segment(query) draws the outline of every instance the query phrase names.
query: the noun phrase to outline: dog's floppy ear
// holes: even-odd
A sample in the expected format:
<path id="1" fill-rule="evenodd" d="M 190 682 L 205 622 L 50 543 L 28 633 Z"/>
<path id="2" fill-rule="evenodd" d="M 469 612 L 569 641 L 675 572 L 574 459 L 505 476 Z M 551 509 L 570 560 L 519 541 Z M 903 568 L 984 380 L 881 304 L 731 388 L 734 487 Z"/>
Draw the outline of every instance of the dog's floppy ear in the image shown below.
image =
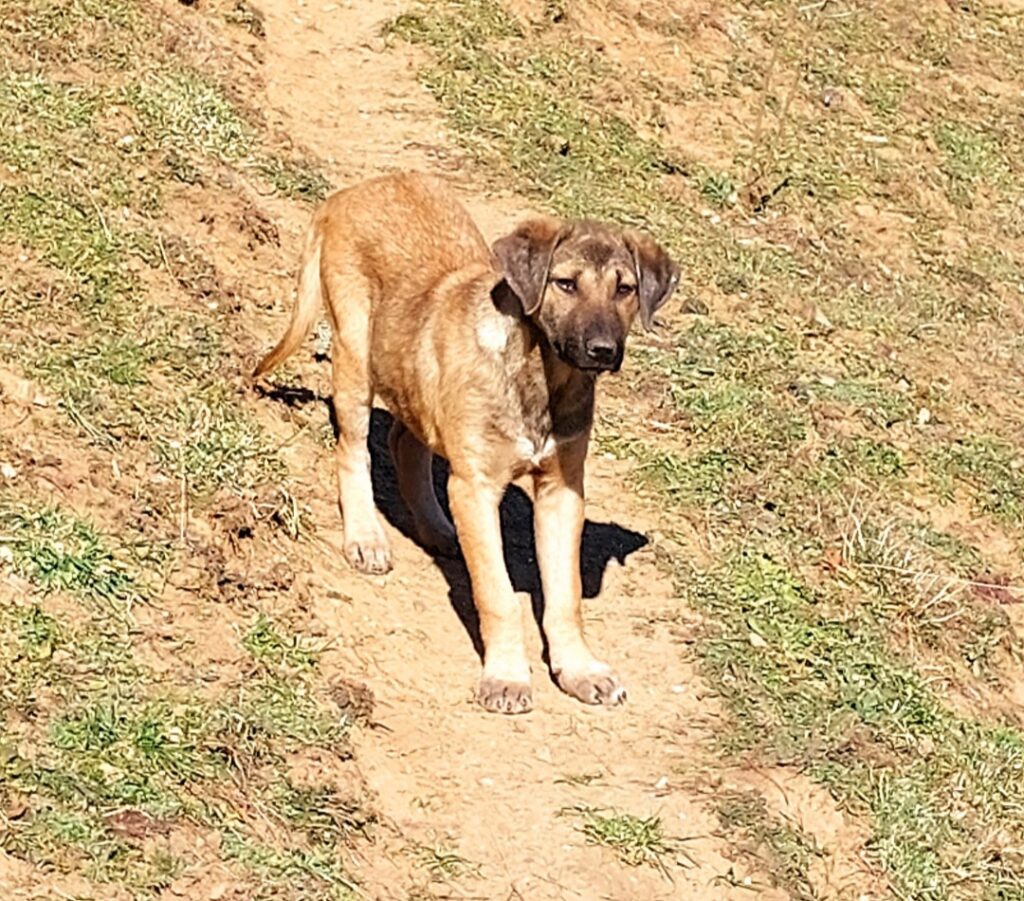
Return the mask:
<path id="1" fill-rule="evenodd" d="M 639 310 L 642 323 L 647 330 L 652 330 L 654 325 L 654 315 L 671 297 L 677 285 L 680 274 L 679 268 L 664 249 L 648 235 L 638 232 L 629 232 L 624 235 L 625 241 L 632 255 L 638 281 Z"/>
<path id="2" fill-rule="evenodd" d="M 569 231 L 569 226 L 561 220 L 548 217 L 530 219 L 520 224 L 512 233 L 497 240 L 492 249 L 500 264 L 508 284 L 519 298 L 525 313 L 531 316 L 539 308 L 543 295 L 554 250 Z"/>

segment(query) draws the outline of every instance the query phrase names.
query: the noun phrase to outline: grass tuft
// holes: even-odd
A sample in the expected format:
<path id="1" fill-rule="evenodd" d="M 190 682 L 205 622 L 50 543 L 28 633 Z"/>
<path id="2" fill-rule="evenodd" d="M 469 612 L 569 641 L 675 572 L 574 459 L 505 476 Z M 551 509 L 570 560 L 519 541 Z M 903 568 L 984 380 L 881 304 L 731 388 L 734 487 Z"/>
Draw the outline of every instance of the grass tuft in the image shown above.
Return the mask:
<path id="1" fill-rule="evenodd" d="M 729 792 L 716 799 L 717 814 L 722 827 L 739 840 L 741 849 L 757 860 L 763 860 L 765 868 L 776 886 L 783 888 L 797 901 L 812 901 L 819 897 L 811 881 L 810 872 L 814 859 L 822 854 L 815 841 L 796 825 L 770 812 L 764 798 L 754 792 Z"/>
<path id="2" fill-rule="evenodd" d="M 88 522 L 53 508 L 38 508 L 0 504 L 0 554 L 16 572 L 43 592 L 64 591 L 125 606 L 143 597 L 145 593 L 129 549 L 113 545 Z"/>
<path id="3" fill-rule="evenodd" d="M 613 850 L 621 862 L 632 867 L 647 865 L 667 873 L 667 868 L 664 858 L 674 854 L 683 854 L 679 840 L 666 837 L 660 817 L 655 816 L 644 818 L 630 814 L 613 811 L 605 811 L 580 805 L 565 812 L 580 818 L 579 828 L 589 844 L 605 846 Z"/>
<path id="4" fill-rule="evenodd" d="M 252 627 L 243 638 L 242 644 L 255 660 L 273 666 L 282 666 L 295 670 L 309 670 L 317 665 L 318 652 L 307 647 L 305 642 L 298 636 L 283 636 L 271 621 L 261 614 Z"/>
<path id="5" fill-rule="evenodd" d="M 953 479 L 961 480 L 969 486 L 980 509 L 1017 528 L 1024 526 L 1024 460 L 1014 448 L 1002 441 L 976 436 L 936 450 L 933 455 L 933 461 L 943 487 L 947 487 Z"/>

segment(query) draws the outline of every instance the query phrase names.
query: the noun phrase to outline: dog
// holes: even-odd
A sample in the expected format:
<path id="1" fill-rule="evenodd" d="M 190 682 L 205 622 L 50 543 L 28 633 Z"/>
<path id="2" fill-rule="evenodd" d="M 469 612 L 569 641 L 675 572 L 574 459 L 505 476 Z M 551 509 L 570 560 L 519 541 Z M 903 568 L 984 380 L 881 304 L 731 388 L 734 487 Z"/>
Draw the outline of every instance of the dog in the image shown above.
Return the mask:
<path id="1" fill-rule="evenodd" d="M 513 714 L 533 709 L 521 610 L 504 563 L 498 508 L 509 482 L 526 475 L 533 478 L 536 546 L 545 603 L 542 621 L 551 672 L 560 689 L 584 703 L 614 705 L 627 699 L 618 675 L 591 652 L 582 629 L 580 554 L 584 517 L 584 467 L 593 419 L 597 376 L 621 368 L 629 328 L 637 314 L 649 330 L 656 312 L 673 294 L 680 274 L 676 263 L 650 236 L 596 222 L 531 217 L 490 247 L 462 205 L 444 183 L 415 171 L 376 178 L 332 194 L 315 213 L 305 241 L 295 306 L 285 335 L 256 368 L 255 378 L 266 374 L 297 349 L 325 305 L 330 321 L 333 401 L 338 429 L 336 460 L 346 559 L 358 571 L 380 574 L 392 568 L 389 544 L 372 495 L 368 434 L 372 404 L 378 398 L 395 418 L 389 438 L 400 494 L 410 510 L 421 544 L 438 553 L 464 555 L 478 616 L 485 657 L 476 700 L 489 711 Z M 448 496 L 454 527 L 437 500 L 431 475 L 433 453 L 449 461 Z"/>

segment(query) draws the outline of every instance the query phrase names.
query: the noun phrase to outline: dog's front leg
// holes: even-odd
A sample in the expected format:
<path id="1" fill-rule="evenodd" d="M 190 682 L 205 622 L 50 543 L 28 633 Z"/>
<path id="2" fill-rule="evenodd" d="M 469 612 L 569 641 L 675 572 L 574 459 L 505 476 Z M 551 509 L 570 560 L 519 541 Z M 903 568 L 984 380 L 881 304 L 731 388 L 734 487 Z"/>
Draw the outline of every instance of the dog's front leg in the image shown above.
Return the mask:
<path id="1" fill-rule="evenodd" d="M 515 595 L 504 561 L 499 511 L 503 488 L 486 479 L 460 477 L 453 472 L 448 485 L 449 501 L 460 543 L 470 576 L 474 600 L 479 616 L 481 637 L 484 644 L 484 667 L 477 698 L 480 704 L 490 711 L 513 714 L 526 712 L 533 708 L 529 666 L 525 651 L 522 606 Z"/>
<path id="2" fill-rule="evenodd" d="M 626 692 L 612 668 L 594 656 L 584 637 L 582 620 L 581 543 L 584 521 L 584 468 L 588 440 L 584 438 L 562 446 L 535 477 L 535 506 L 534 511 L 536 546 L 544 597 L 543 623 L 552 673 L 563 691 L 585 703 L 611 705 L 625 702 Z"/>

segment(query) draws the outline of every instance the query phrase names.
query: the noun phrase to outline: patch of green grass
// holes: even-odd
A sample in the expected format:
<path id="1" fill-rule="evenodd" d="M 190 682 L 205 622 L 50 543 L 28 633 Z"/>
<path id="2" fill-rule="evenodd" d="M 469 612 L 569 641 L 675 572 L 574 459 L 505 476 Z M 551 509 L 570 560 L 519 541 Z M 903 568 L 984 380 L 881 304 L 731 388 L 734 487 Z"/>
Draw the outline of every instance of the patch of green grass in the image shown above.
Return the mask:
<path id="1" fill-rule="evenodd" d="M 129 237 L 111 228 L 103 213 L 91 204 L 87 196 L 76 197 L 43 186 L 38 189 L 22 187 L 0 186 L 0 235 L 38 252 L 42 258 L 75 285 L 80 303 L 87 307 L 106 307 L 128 295 L 135 283 L 124 266 L 125 255 L 136 246 Z"/>
<path id="2" fill-rule="evenodd" d="M 780 398 L 768 391 L 739 382 L 711 380 L 709 387 L 687 387 L 672 385 L 671 394 L 675 405 L 687 418 L 687 427 L 717 447 L 729 448 L 732 453 L 743 458 L 748 466 L 754 466 L 768 455 L 785 450 L 806 437 L 807 424 L 803 416 L 784 396 Z"/>
<path id="3" fill-rule="evenodd" d="M 718 173 L 709 173 L 701 180 L 699 188 L 701 195 L 716 207 L 724 207 L 735 202 L 736 196 L 736 187 L 732 177 L 727 173 L 722 172 Z"/>
<path id="4" fill-rule="evenodd" d="M 877 620 L 888 624 L 895 640 L 908 633 L 903 642 L 918 651 L 917 643 L 944 652 L 944 659 L 957 659 L 978 677 L 987 676 L 1000 648 L 1012 649 L 1015 644 L 1012 627 L 1005 611 L 995 604 L 975 598 L 964 578 L 948 565 L 953 538 L 898 519 L 878 521 L 867 515 L 852 523 L 843 539 L 845 564 L 857 571 L 857 588 L 863 591 L 862 604 Z M 978 576 L 976 569 L 969 578 Z"/>
<path id="5" fill-rule="evenodd" d="M 424 83 L 438 98 L 468 147 L 480 160 L 507 173 L 522 190 L 544 197 L 547 203 L 564 215 L 597 216 L 639 225 L 643 209 L 647 218 L 660 218 L 667 229 L 677 227 L 658 191 L 659 177 L 676 168 L 663 148 L 638 136 L 629 123 L 611 114 L 597 114 L 579 99 L 580 91 L 600 78 L 604 64 L 596 55 L 554 50 L 525 41 L 527 29 L 495 0 L 475 0 L 471 3 L 444 1 L 401 16 L 388 26 L 387 34 L 433 48 L 439 60 L 423 72 Z"/>
<path id="6" fill-rule="evenodd" d="M 875 381 L 851 378 L 821 380 L 809 390 L 812 394 L 849 408 L 854 413 L 869 422 L 880 427 L 887 428 L 898 422 L 910 420 L 913 416 L 914 410 L 907 396 Z"/>
<path id="7" fill-rule="evenodd" d="M 579 829 L 589 844 L 599 845 L 612 849 L 621 862 L 630 867 L 648 865 L 667 873 L 667 867 L 664 857 L 682 853 L 679 840 L 666 836 L 660 816 L 640 817 L 630 814 L 581 806 L 565 811 L 578 817 L 580 821 Z"/>
<path id="8" fill-rule="evenodd" d="M 902 453 L 890 444 L 866 438 L 854 438 L 828 446 L 806 473 L 806 481 L 816 489 L 822 491 L 833 491 L 843 486 L 847 481 L 852 480 L 868 485 L 888 485 L 907 475 L 908 465 Z"/>
<path id="9" fill-rule="evenodd" d="M 35 74 L 18 74 L 0 78 L 0 118 L 8 129 L 11 137 L 0 145 L 0 160 L 14 172 L 48 169 L 54 163 L 50 156 L 60 144 L 59 135 L 88 133 L 103 99 L 96 93 L 80 85 L 52 81 Z"/>
<path id="10" fill-rule="evenodd" d="M 348 840 L 355 834 L 366 834 L 375 821 L 375 817 L 358 802 L 342 798 L 334 788 L 323 786 L 296 786 L 286 779 L 272 785 L 267 795 L 269 805 L 276 815 L 304 832 L 311 843 L 328 846 L 333 846 Z"/>
<path id="11" fill-rule="evenodd" d="M 257 162 L 257 169 L 274 187 L 279 193 L 287 197 L 312 202 L 319 201 L 325 198 L 330 190 L 331 185 L 315 163 L 304 159 L 285 159 L 275 156 L 265 156 Z"/>
<path id="12" fill-rule="evenodd" d="M 190 698 L 149 698 L 144 680 L 108 686 L 103 680 L 114 675 L 102 669 L 87 671 L 99 694 L 91 698 L 87 685 L 72 686 L 67 706 L 51 715 L 47 739 L 31 757 L 23 760 L 16 747 L 6 748 L 0 758 L 0 779 L 5 787 L 33 800 L 31 813 L 19 823 L 8 850 L 34 861 L 85 874 L 94 880 L 135 886 L 139 891 L 156 891 L 179 869 L 176 860 L 160 856 L 160 847 L 135 846 L 148 834 L 163 834 L 177 821 L 189 821 L 235 831 L 236 812 L 222 791 L 236 773 L 246 771 L 247 797 L 255 799 L 265 813 L 304 835 L 312 847 L 262 861 L 280 877 L 314 876 L 327 861 L 336 862 L 320 876 L 341 875 L 335 846 L 367 832 L 374 819 L 355 799 L 343 799 L 331 788 L 301 788 L 250 768 L 254 761 L 280 761 L 283 751 L 318 743 L 337 751 L 344 731 L 304 690 L 276 677 L 251 699 L 246 693 L 211 703 Z M 32 618 L 33 642 L 45 641 L 53 629 L 45 619 Z M 120 818 L 126 819 L 127 839 L 115 836 Z M 61 846 L 74 843 L 73 854 Z"/>
<path id="13" fill-rule="evenodd" d="M 777 385 L 784 382 L 792 368 L 797 348 L 792 336 L 781 328 L 770 328 L 745 330 L 711 321 L 698 320 L 689 328 L 675 337 L 672 349 L 657 353 L 645 352 L 643 358 L 647 364 L 658 368 L 675 383 L 698 384 L 712 377 L 741 381 L 746 385 Z"/>
<path id="14" fill-rule="evenodd" d="M 952 480 L 960 480 L 968 485 L 979 509 L 1015 527 L 1024 526 L 1024 459 L 1015 448 L 999 440 L 977 436 L 935 450 L 932 455 L 933 470 L 939 475 L 943 487 L 949 488 Z"/>
<path id="15" fill-rule="evenodd" d="M 984 564 L 978 549 L 970 545 L 963 540 L 946 532 L 938 530 L 926 524 L 910 523 L 906 526 L 913 539 L 928 549 L 960 576 L 975 577 L 982 573 Z"/>
<path id="16" fill-rule="evenodd" d="M 204 155 L 225 162 L 237 162 L 247 157 L 256 145 L 256 136 L 252 127 L 239 112 L 236 106 L 208 76 L 187 68 L 155 70 L 128 89 L 127 100 L 138 113 L 147 138 L 158 146 L 187 147 Z"/>
<path id="17" fill-rule="evenodd" d="M 457 4 L 452 2 L 443 4 L 440 16 L 431 14 L 426 8 L 416 12 L 405 13 L 387 25 L 385 33 L 408 41 L 427 44 L 451 53 L 471 50 L 474 43 L 470 31 L 456 20 L 455 16 L 461 12 L 466 24 L 472 24 L 480 41 L 522 37 L 523 29 L 519 22 L 505 10 L 502 5 L 491 0 L 469 0 Z"/>
<path id="18" fill-rule="evenodd" d="M 295 748 L 306 746 L 320 746 L 344 750 L 347 739 L 347 729 L 342 718 L 331 713 L 315 696 L 309 685 L 300 680 L 262 674 L 239 687 L 234 698 L 223 706 L 220 713 L 220 731 L 229 745 L 248 758 L 259 759 L 274 755 L 276 747 Z"/>
<path id="19" fill-rule="evenodd" d="M 168 886 L 182 870 L 182 862 L 161 848 L 145 849 L 116 837 L 101 818 L 83 812 L 59 807 L 45 806 L 12 824 L 7 837 L 7 843 L 10 851 L 39 865 L 65 872 L 80 871 L 89 879 L 102 884 L 116 884 L 130 889 L 136 897 L 153 897 Z"/>
<path id="20" fill-rule="evenodd" d="M 53 650 L 60 640 L 61 634 L 60 628 L 56 619 L 43 611 L 37 603 L 25 610 L 20 611 L 18 633 L 20 639 L 29 653 L 34 656 L 45 659 L 51 656 Z"/>
<path id="21" fill-rule="evenodd" d="M 37 57 L 55 63 L 86 59 L 96 60 L 116 68 L 128 67 L 139 50 L 139 40 L 149 33 L 149 22 L 140 14 L 138 4 L 131 0 L 33 0 L 11 6 L 9 13 L 5 10 L 5 29 L 0 34 L 0 45 L 9 41 L 17 59 L 29 46 L 33 47 Z"/>
<path id="22" fill-rule="evenodd" d="M 73 403 L 79 410 L 95 408 L 91 395 L 101 391 L 106 384 L 131 389 L 147 384 L 149 368 L 162 352 L 159 345 L 140 341 L 133 337 L 119 335 L 78 342 L 74 346 L 47 350 L 32 366 L 32 371 L 49 387 L 57 390 L 64 399 Z"/>
<path id="23" fill-rule="evenodd" d="M 796 272 L 796 262 L 789 253 L 780 249 L 726 243 L 717 245 L 719 250 L 715 265 L 714 282 L 723 293 L 729 295 L 743 295 L 766 290 L 776 280 L 790 277 Z"/>
<path id="24" fill-rule="evenodd" d="M 54 508 L 36 508 L 5 503 L 0 505 L 0 546 L 9 565 L 42 592 L 63 591 L 112 603 L 125 609 L 145 595 L 145 588 L 131 550 L 104 536 L 89 522 Z"/>
<path id="25" fill-rule="evenodd" d="M 36 720 L 45 714 L 45 708 L 57 698 L 64 700 L 104 691 L 109 681 L 131 687 L 139 680 L 139 670 L 131 656 L 130 643 L 131 622 L 116 604 L 112 615 L 105 607 L 76 611 L 87 615 L 78 623 L 65 622 L 45 610 L 43 605 L 60 604 L 60 598 L 44 598 L 25 605 L 12 602 L 0 611 L 0 709 L 14 712 L 21 717 Z"/>
<path id="26" fill-rule="evenodd" d="M 942 170 L 949 180 L 948 193 L 952 202 L 958 206 L 971 207 L 978 189 L 989 187 L 997 187 L 1004 183 L 1009 173 L 1008 165 L 996 138 L 985 130 L 965 122 L 943 121 L 936 127 L 934 136 L 942 156 L 941 164 Z"/>
<path id="27" fill-rule="evenodd" d="M 1024 738 L 1013 729 L 986 725 L 960 717 L 944 707 L 908 665 L 890 653 L 881 625 L 863 613 L 828 603 L 777 562 L 753 553 L 740 556 L 722 570 L 702 577 L 684 576 L 679 587 L 717 624 L 701 650 L 709 677 L 721 690 L 735 718 L 736 730 L 726 741 L 734 749 L 755 749 L 779 761 L 798 764 L 824 783 L 844 805 L 870 816 L 873 832 L 869 848 L 887 870 L 897 890 L 909 898 L 946 899 L 964 887 L 998 887 L 1010 893 L 1024 891 L 1024 867 L 998 852 L 1015 847 L 1024 835 Z"/>
<path id="28" fill-rule="evenodd" d="M 285 636 L 277 629 L 272 621 L 261 614 L 242 640 L 243 647 L 258 661 L 273 666 L 282 666 L 297 670 L 311 669 L 317 665 L 318 651 L 309 648 L 301 638 L 295 635 Z"/>
<path id="29" fill-rule="evenodd" d="M 225 487 L 244 492 L 252 489 L 262 482 L 280 480 L 284 473 L 281 462 L 260 425 L 223 390 L 215 386 L 204 392 L 182 398 L 155 434 L 154 448 L 158 460 L 168 473 L 184 481 L 189 491 L 202 499 Z"/>
<path id="30" fill-rule="evenodd" d="M 82 799 L 101 804 L 119 802 L 158 816 L 175 816 L 183 810 L 177 789 L 181 784 L 219 776 L 225 772 L 225 761 L 206 744 L 210 726 L 209 712 L 194 704 L 176 705 L 167 700 L 140 704 L 114 700 L 91 702 L 60 717 L 51 727 L 51 745 L 59 754 L 63 784 L 76 788 Z"/>
<path id="31" fill-rule="evenodd" d="M 346 901 L 357 896 L 357 887 L 342 867 L 334 850 L 319 847 L 308 850 L 275 848 L 260 844 L 237 832 L 229 831 L 224 835 L 224 849 L 227 859 L 235 861 L 253 873 L 259 881 L 252 901 L 326 901 Z"/>
<path id="32" fill-rule="evenodd" d="M 876 114 L 884 118 L 893 117 L 899 112 L 910 86 L 908 79 L 902 73 L 874 70 L 870 70 L 864 79 L 861 90 L 865 101 Z"/>
<path id="33" fill-rule="evenodd" d="M 740 841 L 741 850 L 763 863 L 766 871 L 776 887 L 784 888 L 795 901 L 812 901 L 819 897 L 810 879 L 810 871 L 814 858 L 823 854 L 812 837 L 807 835 L 798 825 L 770 812 L 764 798 L 755 792 L 728 792 L 716 799 L 716 811 L 722 827 Z"/>
<path id="34" fill-rule="evenodd" d="M 642 439 L 623 439 L 613 432 L 607 433 L 602 430 L 597 433 L 597 443 L 601 450 L 620 459 L 632 459 L 635 463 L 634 481 L 649 491 L 661 493 L 677 505 L 717 506 L 729 500 L 730 487 L 734 479 L 748 470 L 743 461 L 727 449 L 710 449 L 688 456 L 669 450 L 663 450 Z"/>

